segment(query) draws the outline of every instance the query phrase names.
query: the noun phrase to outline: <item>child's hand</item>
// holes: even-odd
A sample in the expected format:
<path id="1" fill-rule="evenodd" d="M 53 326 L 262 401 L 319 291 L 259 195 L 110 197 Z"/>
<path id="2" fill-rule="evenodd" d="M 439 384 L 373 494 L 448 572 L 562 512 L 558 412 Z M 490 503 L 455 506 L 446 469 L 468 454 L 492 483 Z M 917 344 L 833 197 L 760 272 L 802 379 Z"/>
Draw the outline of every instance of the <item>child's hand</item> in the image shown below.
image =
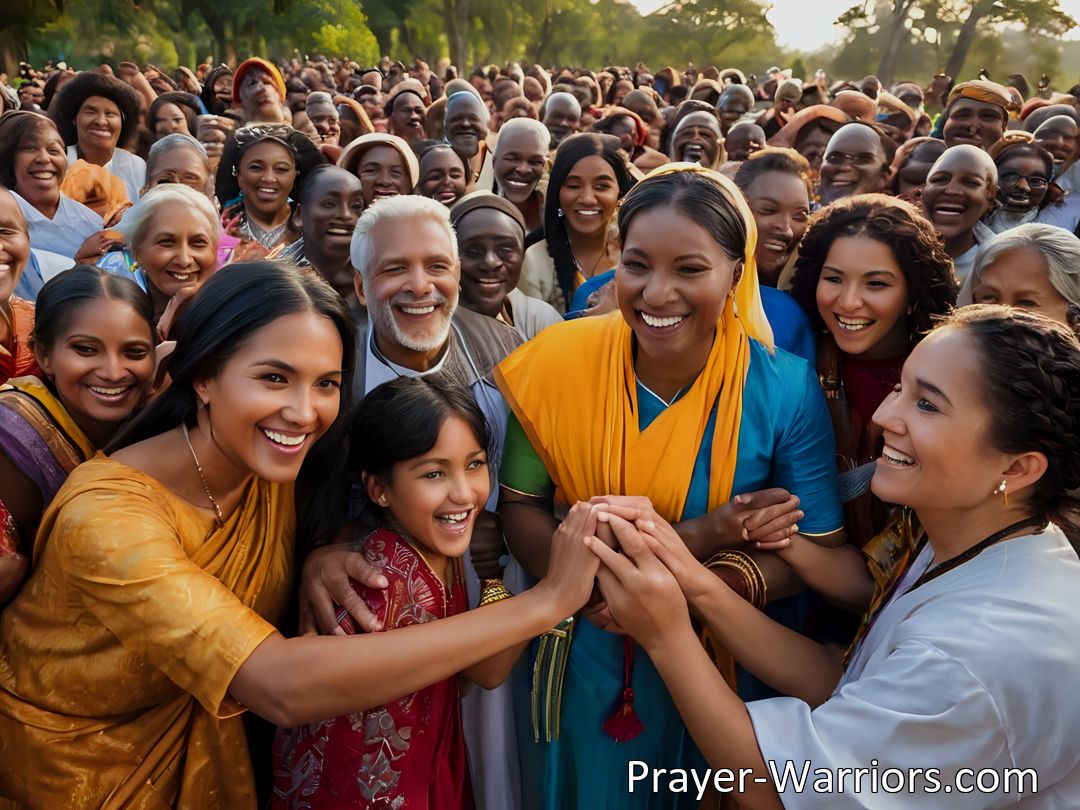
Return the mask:
<path id="1" fill-rule="evenodd" d="M 599 559 L 585 546 L 584 538 L 595 536 L 597 524 L 597 513 L 603 506 L 579 502 L 571 508 L 566 518 L 556 530 L 552 538 L 548 569 L 542 583 L 553 591 L 566 616 L 572 615 L 588 602 L 591 595 Z"/>

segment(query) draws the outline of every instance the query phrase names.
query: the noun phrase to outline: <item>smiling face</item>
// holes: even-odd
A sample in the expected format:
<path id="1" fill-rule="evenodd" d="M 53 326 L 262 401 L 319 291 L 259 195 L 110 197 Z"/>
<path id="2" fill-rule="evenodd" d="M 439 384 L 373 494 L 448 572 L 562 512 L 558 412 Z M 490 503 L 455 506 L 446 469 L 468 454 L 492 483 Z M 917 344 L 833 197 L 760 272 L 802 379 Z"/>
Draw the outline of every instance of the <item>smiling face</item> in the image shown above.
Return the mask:
<path id="1" fill-rule="evenodd" d="M 1039 251 L 1032 247 L 1023 247 L 1003 252 L 990 264 L 984 267 L 973 290 L 973 302 L 977 304 L 1002 304 L 1038 312 L 1062 323 L 1068 324 L 1067 313 L 1069 302 L 1054 288 L 1049 279 L 1049 269 L 1045 259 Z"/>
<path id="2" fill-rule="evenodd" d="M 542 178 L 547 162 L 547 155 L 535 133 L 523 129 L 507 131 L 505 128 L 500 134 L 493 159 L 493 169 L 501 194 L 516 205 L 521 205 L 533 194 Z"/>
<path id="3" fill-rule="evenodd" d="M 439 352 L 446 342 L 459 295 L 460 269 L 453 259 L 452 237 L 443 225 L 425 215 L 382 220 L 372 231 L 370 257 L 363 276 L 363 286 L 356 292 L 368 310 L 379 347 L 388 358 L 406 366 L 410 353 L 429 354 Z"/>
<path id="4" fill-rule="evenodd" d="M 577 162 L 559 189 L 559 204 L 564 213 L 566 225 L 572 231 L 582 235 L 594 235 L 606 227 L 619 199 L 619 189 L 614 170 L 603 158 L 597 155 L 590 155 Z"/>
<path id="5" fill-rule="evenodd" d="M 383 144 L 376 144 L 367 149 L 360 158 L 358 174 L 363 190 L 365 206 L 369 206 L 378 199 L 411 193 L 410 182 L 403 157 L 394 147 Z"/>
<path id="6" fill-rule="evenodd" d="M 902 357 L 909 345 L 909 327 L 907 322 L 908 284 L 891 248 L 878 240 L 863 236 L 844 236 L 834 240 L 825 259 L 816 290 L 817 309 L 840 350 L 846 354 L 871 359 Z"/>
<path id="7" fill-rule="evenodd" d="M 942 131 L 942 137 L 947 147 L 963 144 L 969 144 L 986 150 L 1002 137 L 1005 131 L 1006 115 L 1001 107 L 991 103 L 968 98 L 959 98 L 949 107 L 948 116 Z"/>
<path id="8" fill-rule="evenodd" d="M 114 429 L 138 407 L 150 393 L 155 365 L 154 356 L 154 336 L 150 326 L 126 301 L 102 297 L 78 303 L 69 316 L 67 326 L 50 346 L 36 348 L 35 354 L 39 365 L 54 386 L 66 410 L 83 430 L 93 433 L 108 432 L 109 426 Z"/>
<path id="9" fill-rule="evenodd" d="M 395 464 L 387 483 L 368 478 L 369 495 L 375 503 L 385 503 L 394 520 L 408 537 L 420 544 L 419 552 L 437 575 L 446 582 L 448 577 L 447 560 L 463 556 L 468 548 L 477 515 L 487 501 L 491 485 L 486 453 L 466 420 L 454 413 L 446 417 L 441 425 L 435 445 L 422 456 Z"/>
<path id="10" fill-rule="evenodd" d="M 1009 459 L 988 442 L 993 420 L 980 385 L 980 358 L 970 338 L 961 330 L 947 328 L 935 331 L 919 343 L 904 364 L 899 390 L 888 396 L 874 414 L 874 422 L 884 429 L 885 446 L 872 481 L 871 490 L 885 502 L 906 505 L 918 511 L 939 509 L 956 510 L 975 507 L 989 499 L 1009 464 Z"/>
<path id="11" fill-rule="evenodd" d="M 243 194 L 245 207 L 258 213 L 265 220 L 271 221 L 286 206 L 296 178 L 296 165 L 291 151 L 277 141 L 263 140 L 250 145 L 244 152 L 239 162 L 237 177 L 239 188 Z"/>
<path id="12" fill-rule="evenodd" d="M 201 410 L 200 420 L 208 420 L 215 447 L 233 467 L 267 481 L 282 483 L 295 481 L 306 454 L 337 417 L 340 406 L 343 348 L 341 337 L 331 320 L 307 310 L 283 316 L 252 333 L 237 349 L 215 377 L 195 384 L 196 392 L 209 406 Z"/>
<path id="13" fill-rule="evenodd" d="M 1071 117 L 1062 115 L 1050 118 L 1037 128 L 1034 134 L 1034 140 L 1050 152 L 1057 164 L 1071 159 L 1077 154 L 1078 142 L 1080 142 L 1080 128 Z"/>
<path id="14" fill-rule="evenodd" d="M 80 106 L 75 119 L 77 141 L 81 147 L 90 147 L 96 150 L 110 151 L 116 148 L 123 122 L 119 106 L 111 100 L 100 96 L 90 96 Z"/>
<path id="15" fill-rule="evenodd" d="M 54 127 L 42 126 L 28 132 L 20 142 L 13 160 L 13 168 L 15 179 L 15 190 L 35 208 L 49 210 L 58 204 L 60 196 L 60 187 L 67 170 L 66 152 L 62 139 Z"/>
<path id="16" fill-rule="evenodd" d="M 720 128 L 714 115 L 704 112 L 695 112 L 688 115 L 680 122 L 673 137 L 672 148 L 675 161 L 695 162 L 705 166 L 713 166 L 718 157 L 721 143 Z"/>
<path id="17" fill-rule="evenodd" d="M 200 213 L 179 202 L 169 201 L 160 204 L 151 219 L 141 239 L 133 248 L 134 255 L 153 287 L 169 299 L 184 286 L 201 285 L 216 267 L 217 233 Z"/>
<path id="18" fill-rule="evenodd" d="M 451 96 L 447 104 L 445 122 L 445 132 L 447 140 L 458 154 L 468 158 L 475 156 L 479 150 L 480 143 L 486 134 L 488 115 L 483 102 L 471 93 L 465 92 Z"/>
<path id="19" fill-rule="evenodd" d="M 150 122 L 156 136 L 160 138 L 173 133 L 191 134 L 188 129 L 186 116 L 178 105 L 171 103 L 167 103 L 160 106 L 156 112 L 154 120 Z"/>
<path id="20" fill-rule="evenodd" d="M 847 196 L 882 191 L 885 187 L 888 178 L 885 157 L 880 138 L 874 130 L 862 125 L 855 124 L 844 126 L 833 135 L 826 149 L 820 172 L 820 192 L 822 204 L 827 204 Z"/>
<path id="21" fill-rule="evenodd" d="M 806 182 L 801 178 L 786 172 L 769 171 L 762 174 L 745 190 L 758 230 L 758 240 L 755 255 L 758 270 L 762 282 L 773 286 L 791 254 L 798 245 L 808 226 L 809 214 L 809 196 Z"/>
<path id="22" fill-rule="evenodd" d="M 928 175 L 922 194 L 922 202 L 927 215 L 946 241 L 968 234 L 987 210 L 994 193 L 990 175 L 992 164 L 988 167 L 989 157 L 983 162 L 976 151 L 961 148 L 954 151 L 948 149 L 936 163 Z"/>
<path id="23" fill-rule="evenodd" d="M 352 234 L 364 207 L 361 183 L 354 175 L 342 169 L 332 170 L 323 170 L 313 178 L 313 186 L 306 191 L 304 203 L 297 209 L 294 222 L 298 220 L 305 244 L 316 246 L 317 250 L 344 261 L 348 258 Z M 352 293 L 352 272 L 339 282 L 331 281 L 337 290 Z"/>
<path id="24" fill-rule="evenodd" d="M 520 226 L 508 215 L 494 208 L 479 208 L 470 212 L 460 219 L 456 226 L 461 265 L 461 301 L 466 307 L 495 318 L 502 312 L 507 294 L 518 285 L 524 254 L 524 235 Z"/>
<path id="25" fill-rule="evenodd" d="M 209 173 L 203 159 L 191 149 L 178 147 L 171 149 L 156 162 L 153 173 L 147 175 L 146 185 L 147 189 L 163 184 L 174 183 L 184 185 L 206 195 L 209 189 Z"/>
<path id="26" fill-rule="evenodd" d="M 419 164 L 420 180 L 417 186 L 417 193 L 436 200 L 449 207 L 464 195 L 466 190 L 466 175 L 462 159 L 454 150 L 445 148 L 433 148 L 425 153 Z"/>
<path id="27" fill-rule="evenodd" d="M 733 280 L 737 264 L 705 229 L 679 211 L 668 208 L 654 208 L 637 213 L 629 224 L 616 276 L 616 291 L 619 309 L 637 338 L 639 368 L 683 370 L 690 379 L 704 366 Z"/>
<path id="28" fill-rule="evenodd" d="M 9 301 L 28 260 L 30 253 L 30 244 L 27 226 L 23 215 L 13 195 L 0 187 L 0 305 L 5 304 Z"/>
<path id="29" fill-rule="evenodd" d="M 322 143 L 334 145 L 338 145 L 340 134 L 339 116 L 332 104 L 321 101 L 307 104 L 306 109 L 307 116 L 314 127 Z"/>
<path id="30" fill-rule="evenodd" d="M 410 92 L 402 92 L 395 98 L 391 111 L 388 127 L 389 132 L 398 136 L 410 143 L 425 138 L 424 121 L 426 107 L 418 96 Z"/>
<path id="31" fill-rule="evenodd" d="M 580 107 L 575 102 L 565 94 L 557 94 L 549 98 L 544 111 L 543 123 L 547 128 L 551 136 L 550 148 L 555 149 L 566 137 L 577 132 L 580 127 Z"/>
<path id="32" fill-rule="evenodd" d="M 1027 153 L 1023 150 L 1015 150 L 1016 154 L 1011 154 L 998 164 L 998 176 L 999 180 L 998 197 L 1004 210 L 1017 214 L 1026 212 L 1041 205 L 1046 195 L 1052 175 L 1047 164 L 1035 154 Z"/>

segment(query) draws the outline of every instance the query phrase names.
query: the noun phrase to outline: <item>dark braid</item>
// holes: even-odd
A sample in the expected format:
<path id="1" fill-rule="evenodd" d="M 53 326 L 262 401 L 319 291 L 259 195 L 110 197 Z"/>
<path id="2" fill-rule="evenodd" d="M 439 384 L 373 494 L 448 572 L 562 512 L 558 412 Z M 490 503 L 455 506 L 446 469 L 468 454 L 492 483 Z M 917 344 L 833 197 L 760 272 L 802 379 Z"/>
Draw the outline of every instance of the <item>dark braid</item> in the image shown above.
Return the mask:
<path id="1" fill-rule="evenodd" d="M 985 398 L 993 417 L 989 441 L 1004 453 L 1042 452 L 1048 461 L 1047 471 L 1033 486 L 1028 501 L 1035 516 L 1050 520 L 1062 528 L 1074 545 L 1080 544 L 1080 432 L 1080 342 L 1075 331 L 1044 316 L 1029 311 L 1002 306 L 977 305 L 958 309 L 942 324 L 942 328 L 961 329 L 970 336 L 983 359 L 981 377 Z M 1074 322 L 1080 321 L 1080 310 L 1069 313 Z"/>

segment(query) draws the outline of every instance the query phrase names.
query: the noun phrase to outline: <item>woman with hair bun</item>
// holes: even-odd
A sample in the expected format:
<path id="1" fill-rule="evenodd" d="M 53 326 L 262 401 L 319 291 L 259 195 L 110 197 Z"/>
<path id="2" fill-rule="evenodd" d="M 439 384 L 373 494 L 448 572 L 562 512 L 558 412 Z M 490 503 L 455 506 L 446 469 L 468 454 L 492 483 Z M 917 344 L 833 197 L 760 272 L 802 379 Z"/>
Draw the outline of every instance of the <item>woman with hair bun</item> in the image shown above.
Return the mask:
<path id="1" fill-rule="evenodd" d="M 773 335 L 761 305 L 756 275 L 754 218 L 740 191 L 728 178 L 695 164 L 672 164 L 653 171 L 625 196 L 616 220 L 623 250 L 616 274 L 617 311 L 550 326 L 501 363 L 495 377 L 511 411 L 500 474 L 502 526 L 512 553 L 534 576 L 545 572 L 557 514 L 578 500 L 617 502 L 647 499 L 677 527 L 682 542 L 760 608 L 790 592 L 783 567 L 769 553 L 759 560 L 752 544 L 801 533 L 826 546 L 844 542 L 828 416 L 817 379 L 805 361 L 773 347 Z M 657 797 L 647 791 L 626 797 L 625 778 L 632 759 L 689 768 L 701 762 L 655 669 L 632 639 L 614 624 L 600 602 L 534 646 L 532 705 L 520 706 L 519 737 L 524 795 L 538 797 L 538 808 L 606 806 L 615 795 L 626 808 L 698 807 L 694 795 Z M 718 666 L 732 685 L 737 676 L 729 658 L 717 647 Z"/>
<path id="2" fill-rule="evenodd" d="M 883 779 L 904 775 L 901 806 L 910 807 L 948 807 L 1045 809 L 1071 806 L 1080 792 L 1080 704 L 1073 698 L 1080 671 L 1080 630 L 1072 603 L 1080 583 L 1080 565 L 1075 548 L 1080 480 L 1080 342 L 1071 330 L 1038 314 L 996 305 L 958 309 L 914 349 L 904 366 L 901 382 L 874 415 L 887 440 L 871 485 L 880 499 L 909 507 L 923 530 L 921 541 L 878 589 L 860 635 L 846 659 L 763 618 L 694 558 L 659 515 L 632 524 L 610 517 L 621 554 L 592 539 L 587 541 L 601 560 L 600 588 L 614 619 L 648 651 L 710 767 L 751 771 L 738 804 L 754 809 L 855 810 L 868 806 L 867 780 L 837 778 L 844 771 Z M 729 689 L 699 646 L 689 610 L 708 627 L 745 667 L 789 697 L 744 703 Z M 833 775 L 829 790 L 803 790 L 789 778 L 783 786 L 770 777 L 769 763 L 818 776 Z"/>

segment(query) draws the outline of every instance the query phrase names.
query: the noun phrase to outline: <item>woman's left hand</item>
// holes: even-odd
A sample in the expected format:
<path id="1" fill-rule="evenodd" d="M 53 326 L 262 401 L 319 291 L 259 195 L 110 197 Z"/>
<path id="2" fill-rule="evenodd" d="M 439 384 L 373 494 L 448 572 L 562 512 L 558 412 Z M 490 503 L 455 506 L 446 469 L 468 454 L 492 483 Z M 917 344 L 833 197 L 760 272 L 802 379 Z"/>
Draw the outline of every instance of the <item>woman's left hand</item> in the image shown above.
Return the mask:
<path id="1" fill-rule="evenodd" d="M 687 605 L 677 580 L 649 548 L 637 526 L 610 513 L 603 519 L 610 524 L 622 553 L 609 548 L 599 541 L 589 538 L 586 542 L 602 563 L 597 575 L 608 609 L 619 626 L 647 650 L 674 632 L 689 627 L 690 621 Z M 650 521 L 642 521 L 643 528 L 649 525 Z"/>

